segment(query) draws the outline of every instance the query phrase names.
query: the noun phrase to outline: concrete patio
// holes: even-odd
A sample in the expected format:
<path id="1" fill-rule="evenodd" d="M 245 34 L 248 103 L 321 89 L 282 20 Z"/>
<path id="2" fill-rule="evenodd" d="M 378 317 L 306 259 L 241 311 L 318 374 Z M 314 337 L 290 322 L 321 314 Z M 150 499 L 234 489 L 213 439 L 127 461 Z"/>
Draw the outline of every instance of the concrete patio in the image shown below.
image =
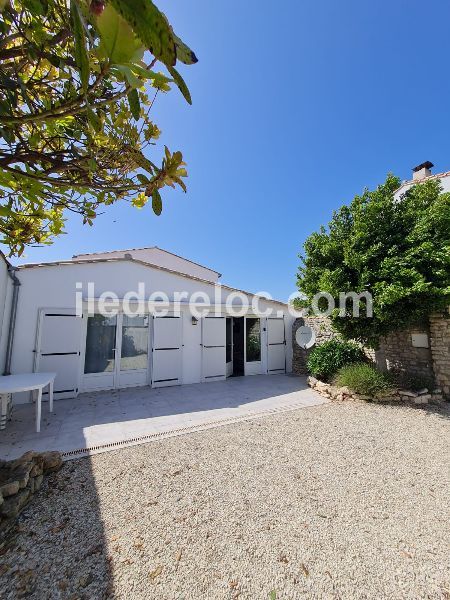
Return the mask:
<path id="1" fill-rule="evenodd" d="M 48 404 L 43 402 L 41 433 L 35 431 L 34 406 L 29 404 L 15 406 L 12 418 L 4 431 L 0 431 L 0 459 L 12 459 L 29 450 L 58 450 L 66 454 L 66 458 L 106 451 L 171 436 L 178 435 L 280 412 L 323 404 L 325 400 L 307 386 L 305 378 L 287 375 L 257 376 L 232 378 L 225 381 L 154 389 L 143 387 L 84 394 L 75 399 L 55 401 L 53 414 L 48 412 Z"/>

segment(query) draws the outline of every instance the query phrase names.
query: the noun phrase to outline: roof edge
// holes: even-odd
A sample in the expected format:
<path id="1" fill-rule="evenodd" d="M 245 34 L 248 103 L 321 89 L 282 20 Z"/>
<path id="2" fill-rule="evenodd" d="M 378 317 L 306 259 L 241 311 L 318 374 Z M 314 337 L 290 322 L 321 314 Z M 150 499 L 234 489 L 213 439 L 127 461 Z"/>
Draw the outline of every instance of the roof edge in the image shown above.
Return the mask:
<path id="1" fill-rule="evenodd" d="M 162 248 L 155 245 L 150 247 L 132 248 L 126 249 L 112 250 L 92 253 L 76 254 L 71 257 L 73 258 L 93 256 L 97 254 L 110 254 L 118 252 L 122 252 L 125 253 L 130 251 L 141 250 L 148 250 L 157 249 L 195 265 L 210 271 L 216 274 L 220 277 L 223 275 L 221 273 L 211 268 L 191 260 Z M 153 264 L 152 262 L 147 264 Z"/>
<path id="2" fill-rule="evenodd" d="M 3 259 L 7 266 L 12 266 L 12 265 L 8 259 L 6 257 L 2 250 L 0 250 L 0 255 L 2 259 Z"/>

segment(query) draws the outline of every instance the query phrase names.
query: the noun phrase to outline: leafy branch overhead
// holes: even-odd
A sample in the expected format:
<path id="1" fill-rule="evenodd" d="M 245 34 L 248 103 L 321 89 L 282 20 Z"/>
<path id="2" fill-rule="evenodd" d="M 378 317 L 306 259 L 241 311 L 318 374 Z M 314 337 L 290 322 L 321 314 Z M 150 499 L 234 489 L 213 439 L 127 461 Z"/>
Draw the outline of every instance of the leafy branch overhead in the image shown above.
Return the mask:
<path id="1" fill-rule="evenodd" d="M 166 186 L 186 188 L 183 179 L 188 176 L 181 152 L 170 152 L 167 147 L 159 160 L 153 156 L 161 131 L 151 117 L 151 109 L 158 94 L 167 93 L 175 84 L 190 105 L 192 96 L 176 65 L 178 61 L 188 66 L 198 62 L 195 54 L 174 32 L 166 17 L 151 0 L 69 0 L 2 0 L 0 4 L 0 242 L 8 245 L 12 254 L 21 254 L 27 245 L 50 243 L 53 237 L 63 232 L 66 210 L 81 214 L 85 223 L 91 224 L 101 209 L 119 200 L 129 201 L 139 209 L 150 200 L 155 213 L 160 215 L 162 208 L 161 189 Z"/>

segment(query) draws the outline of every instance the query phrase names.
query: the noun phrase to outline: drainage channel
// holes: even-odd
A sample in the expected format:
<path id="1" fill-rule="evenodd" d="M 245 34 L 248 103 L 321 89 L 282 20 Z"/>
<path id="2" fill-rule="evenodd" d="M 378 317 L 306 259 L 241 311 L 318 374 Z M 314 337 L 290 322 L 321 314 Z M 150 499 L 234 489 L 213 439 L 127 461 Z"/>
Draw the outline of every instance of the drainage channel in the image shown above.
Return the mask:
<path id="1" fill-rule="evenodd" d="M 195 425 L 168 430 L 119 441 L 62 452 L 62 456 L 64 460 L 70 460 L 82 457 L 128 447 L 179 435 L 183 435 L 216 427 L 253 419 L 279 413 L 287 412 L 301 408 L 306 408 L 305 404 L 299 403 L 276 407 L 253 413 L 247 413 L 239 416 L 209 421 Z"/>

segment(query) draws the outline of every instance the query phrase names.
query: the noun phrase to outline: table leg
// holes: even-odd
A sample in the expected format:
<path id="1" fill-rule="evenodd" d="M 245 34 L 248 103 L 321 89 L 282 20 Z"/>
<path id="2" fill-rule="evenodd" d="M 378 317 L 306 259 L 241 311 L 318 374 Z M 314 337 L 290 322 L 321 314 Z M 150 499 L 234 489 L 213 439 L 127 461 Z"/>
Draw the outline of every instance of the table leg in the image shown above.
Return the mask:
<path id="1" fill-rule="evenodd" d="M 36 431 L 40 433 L 41 412 L 42 391 L 42 387 L 38 389 L 38 394 L 36 402 Z"/>
<path id="2" fill-rule="evenodd" d="M 54 382 L 52 381 L 50 381 L 49 386 L 49 408 L 50 412 L 53 412 L 53 394 Z"/>

